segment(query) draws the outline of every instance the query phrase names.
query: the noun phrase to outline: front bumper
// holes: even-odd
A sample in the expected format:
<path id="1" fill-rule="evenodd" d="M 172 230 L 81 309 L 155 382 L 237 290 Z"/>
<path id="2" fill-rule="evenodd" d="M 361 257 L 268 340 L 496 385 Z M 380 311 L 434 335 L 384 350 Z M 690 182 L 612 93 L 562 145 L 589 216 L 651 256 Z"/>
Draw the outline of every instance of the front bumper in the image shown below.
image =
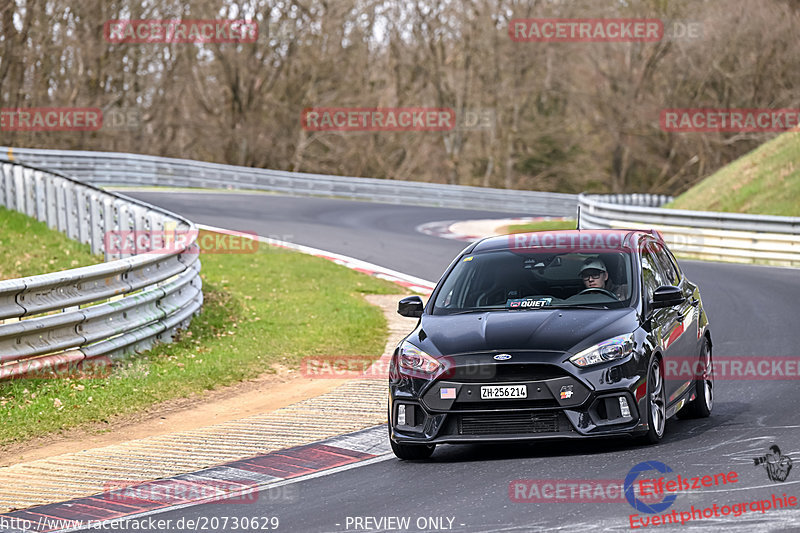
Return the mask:
<path id="1" fill-rule="evenodd" d="M 488 366 L 479 372 L 471 371 L 476 380 L 453 371 L 447 376 L 431 381 L 400 377 L 390 381 L 390 414 L 391 436 L 395 442 L 407 444 L 425 444 L 601 437 L 624 435 L 635 436 L 647 430 L 642 391 L 645 380 L 634 360 L 574 375 L 561 365 L 545 364 L 516 364 L 514 368 L 498 364 L 492 380 L 486 380 Z M 481 388 L 499 385 L 525 385 L 526 399 L 481 399 Z M 399 409 L 403 409 L 403 416 L 399 417 Z"/>

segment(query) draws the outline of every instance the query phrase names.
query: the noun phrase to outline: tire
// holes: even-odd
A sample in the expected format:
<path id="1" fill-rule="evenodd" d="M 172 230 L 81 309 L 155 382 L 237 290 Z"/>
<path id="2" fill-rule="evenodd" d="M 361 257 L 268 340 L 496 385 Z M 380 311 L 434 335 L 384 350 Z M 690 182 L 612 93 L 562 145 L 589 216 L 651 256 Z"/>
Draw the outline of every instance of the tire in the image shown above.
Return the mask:
<path id="1" fill-rule="evenodd" d="M 392 450 L 397 457 L 402 460 L 418 460 L 427 459 L 431 456 L 437 445 L 411 445 L 395 443 L 391 438 L 390 442 Z"/>
<path id="2" fill-rule="evenodd" d="M 648 368 L 646 389 L 648 426 L 648 431 L 642 438 L 643 443 L 648 444 L 657 444 L 662 439 L 664 432 L 666 420 L 666 402 L 664 382 L 664 378 L 660 359 L 652 355 Z"/>
<path id="3" fill-rule="evenodd" d="M 687 404 L 677 413 L 677 417 L 681 419 L 704 418 L 709 417 L 713 407 L 713 392 L 714 384 L 712 351 L 705 339 L 701 351 L 701 360 L 705 362 L 705 369 L 703 375 L 694 382 L 695 392 L 695 399 Z"/>

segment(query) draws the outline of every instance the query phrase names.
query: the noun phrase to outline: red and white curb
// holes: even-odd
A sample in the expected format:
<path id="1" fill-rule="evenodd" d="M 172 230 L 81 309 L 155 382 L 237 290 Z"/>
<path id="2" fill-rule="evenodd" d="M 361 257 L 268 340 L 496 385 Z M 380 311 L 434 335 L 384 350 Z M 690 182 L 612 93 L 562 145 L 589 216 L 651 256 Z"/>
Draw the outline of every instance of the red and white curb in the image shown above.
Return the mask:
<path id="1" fill-rule="evenodd" d="M 298 482 L 390 459 L 394 456 L 390 451 L 386 426 L 381 425 L 306 445 L 299 446 L 227 463 L 188 474 L 118 488 L 92 496 L 0 514 L 0 524 L 4 524 L 2 531 L 21 533 L 65 532 L 91 528 L 107 530 L 114 529 L 113 523 L 125 520 L 139 519 L 157 514 L 206 503 L 237 504 L 254 503 L 265 497 L 270 501 L 295 501 L 298 493 L 286 487 Z"/>
<path id="2" fill-rule="evenodd" d="M 203 230 L 255 239 L 266 244 L 293 250 L 317 257 L 324 258 L 351 269 L 398 284 L 420 294 L 430 294 L 435 286 L 435 283 L 413 276 L 364 261 L 348 256 L 276 239 L 257 236 L 253 236 L 232 230 L 205 225 L 197 225 L 199 229 Z"/>

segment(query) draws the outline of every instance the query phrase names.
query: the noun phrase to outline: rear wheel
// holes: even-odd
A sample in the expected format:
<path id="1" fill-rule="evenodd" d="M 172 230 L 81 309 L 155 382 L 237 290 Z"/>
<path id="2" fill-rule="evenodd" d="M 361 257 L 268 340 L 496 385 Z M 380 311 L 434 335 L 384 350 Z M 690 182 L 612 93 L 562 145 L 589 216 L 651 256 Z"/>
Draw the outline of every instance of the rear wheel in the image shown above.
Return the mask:
<path id="1" fill-rule="evenodd" d="M 697 418 L 704 418 L 710 416 L 713 406 L 713 361 L 711 349 L 707 340 L 704 340 L 700 359 L 703 365 L 703 372 L 695 381 L 694 385 L 695 389 L 695 399 L 683 407 L 677 414 L 678 418 L 682 419 Z"/>
<path id="2" fill-rule="evenodd" d="M 644 443 L 655 444 L 659 442 L 663 436 L 665 427 L 666 417 L 666 401 L 663 374 L 659 358 L 653 356 L 648 367 L 647 383 L 646 387 L 647 395 L 647 404 L 648 430 L 643 438 Z"/>

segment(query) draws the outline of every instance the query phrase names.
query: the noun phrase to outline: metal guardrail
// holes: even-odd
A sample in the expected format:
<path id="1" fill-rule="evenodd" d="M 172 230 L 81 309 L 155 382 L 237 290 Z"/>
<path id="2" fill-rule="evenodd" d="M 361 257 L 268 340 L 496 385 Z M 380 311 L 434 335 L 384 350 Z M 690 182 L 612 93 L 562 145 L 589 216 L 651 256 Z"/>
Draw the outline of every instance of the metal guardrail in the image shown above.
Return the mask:
<path id="1" fill-rule="evenodd" d="M 15 163 L 0 163 L 0 205 L 46 222 L 49 227 L 63 232 L 73 239 L 90 245 L 93 253 L 104 253 L 107 263 L 23 278 L 0 281 L 0 379 L 31 375 L 35 371 L 102 357 L 114 358 L 148 349 L 155 341 L 170 342 L 176 330 L 188 326 L 192 316 L 199 311 L 203 301 L 195 226 L 185 218 L 140 201 L 104 191 L 61 174 Z M 170 236 L 174 248 L 155 250 L 147 239 L 131 239 L 136 234 Z M 130 238 L 132 242 L 113 250 L 106 249 L 106 237 L 112 233 Z"/>
<path id="2" fill-rule="evenodd" d="M 270 191 L 302 196 L 329 196 L 389 203 L 484 210 L 554 216 L 575 216 L 578 195 L 451 185 L 383 179 L 347 177 L 270 170 L 153 156 L 109 152 L 63 151 L 0 147 L 0 156 L 22 162 L 67 173 L 89 183 L 117 185 L 249 189 Z"/>
<path id="3" fill-rule="evenodd" d="M 658 208 L 670 198 L 656 195 L 582 195 L 578 196 L 581 209 L 581 227 L 588 229 L 617 228 L 653 228 L 659 230 L 673 251 L 703 259 L 750 263 L 759 262 L 790 266 L 800 266 L 800 218 L 778 216 L 680 210 Z"/>

